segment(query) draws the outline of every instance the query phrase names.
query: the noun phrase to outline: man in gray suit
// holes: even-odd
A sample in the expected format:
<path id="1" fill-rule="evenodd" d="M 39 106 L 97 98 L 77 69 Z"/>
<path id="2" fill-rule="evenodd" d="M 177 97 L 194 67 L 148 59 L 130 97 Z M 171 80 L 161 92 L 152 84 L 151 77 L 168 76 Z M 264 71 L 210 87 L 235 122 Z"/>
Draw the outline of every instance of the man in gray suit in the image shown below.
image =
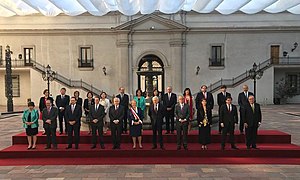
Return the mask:
<path id="1" fill-rule="evenodd" d="M 180 150 L 181 148 L 182 140 L 181 142 L 182 131 L 183 133 L 183 146 L 185 150 L 188 150 L 187 143 L 188 126 L 190 113 L 189 107 L 190 106 L 186 104 L 185 105 L 183 96 L 179 96 L 178 99 L 179 102 L 176 104 L 175 109 L 176 124 L 177 136 L 177 150 Z"/>
<path id="2" fill-rule="evenodd" d="M 56 137 L 57 119 L 58 114 L 58 110 L 56 107 L 52 106 L 52 104 L 50 100 L 47 100 L 46 103 L 46 108 L 43 109 L 42 113 L 43 127 L 45 130 L 45 131 L 47 138 L 47 144 L 45 148 L 46 149 L 50 149 L 51 147 L 51 142 L 52 144 L 54 149 L 57 149 Z"/>
<path id="3" fill-rule="evenodd" d="M 93 144 L 91 148 L 92 149 L 96 148 L 97 140 L 97 131 L 99 136 L 101 149 L 105 149 L 103 137 L 103 126 L 104 124 L 103 119 L 105 115 L 105 110 L 103 106 L 99 103 L 101 97 L 97 96 L 95 98 L 95 104 L 90 106 L 90 110 L 89 115 L 91 120 L 92 134 L 92 144 Z"/>

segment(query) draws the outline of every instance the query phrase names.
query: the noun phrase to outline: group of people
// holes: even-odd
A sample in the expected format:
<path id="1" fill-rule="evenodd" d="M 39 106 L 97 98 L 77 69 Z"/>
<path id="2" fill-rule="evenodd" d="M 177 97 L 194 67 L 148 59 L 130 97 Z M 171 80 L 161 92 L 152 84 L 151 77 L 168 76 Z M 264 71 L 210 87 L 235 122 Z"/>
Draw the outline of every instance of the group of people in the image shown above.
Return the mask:
<path id="1" fill-rule="evenodd" d="M 157 140 L 161 149 L 165 149 L 163 141 L 163 125 L 166 125 L 166 134 L 174 134 L 175 129 L 177 136 L 177 150 L 183 149 L 188 150 L 188 134 L 191 129 L 191 125 L 195 114 L 199 131 L 199 141 L 203 150 L 207 149 L 207 145 L 211 143 L 212 110 L 214 107 L 214 99 L 212 94 L 207 91 L 207 86 L 204 84 L 194 100 L 190 88 L 185 89 L 183 95 L 177 95 L 172 92 L 172 87 L 167 87 L 167 92 L 161 96 L 158 90 L 154 90 L 149 109 L 146 113 L 146 101 L 140 88 L 136 92 L 136 96 L 130 101 L 123 87 L 119 87 L 119 94 L 110 102 L 105 92 L 94 96 L 92 92 L 87 92 L 87 98 L 83 101 L 78 91 L 75 91 L 72 97 L 66 95 L 66 88 L 61 88 L 60 93 L 55 100 L 50 96 L 47 89 L 43 91 L 44 96 L 40 98 L 39 107 L 40 112 L 34 108 L 35 106 L 33 102 L 28 102 L 28 109 L 24 111 L 22 119 L 28 140 L 28 149 L 35 149 L 36 145 L 39 122 L 40 118 L 43 122 L 43 126 L 47 140 L 46 149 L 52 148 L 57 149 L 57 144 L 56 140 L 57 118 L 59 119 L 59 134 L 67 133 L 68 137 L 66 149 L 70 149 L 75 143 L 75 149 L 79 149 L 81 118 L 84 111 L 92 138 L 92 144 L 91 149 L 96 148 L 98 141 L 101 149 L 105 149 L 103 136 L 110 127 L 112 137 L 113 149 L 121 149 L 121 134 L 126 134 L 128 125 L 133 144 L 133 149 L 139 148 L 142 149 L 142 134 L 143 120 L 146 114 L 150 117 L 153 134 L 153 145 L 152 149 L 157 149 Z M 246 143 L 247 149 L 257 149 L 256 143 L 257 131 L 262 119 L 260 105 L 256 103 L 253 93 L 248 91 L 248 86 L 244 85 L 243 90 L 238 97 L 238 101 L 240 108 L 240 133 L 246 132 Z M 226 137 L 228 133 L 232 149 L 238 149 L 235 144 L 234 139 L 234 132 L 235 124 L 238 124 L 238 114 L 237 107 L 232 104 L 232 97 L 230 93 L 226 92 L 226 86 L 221 86 L 221 91 L 217 96 L 217 100 L 219 107 L 219 133 L 222 134 L 221 149 L 225 150 Z"/>

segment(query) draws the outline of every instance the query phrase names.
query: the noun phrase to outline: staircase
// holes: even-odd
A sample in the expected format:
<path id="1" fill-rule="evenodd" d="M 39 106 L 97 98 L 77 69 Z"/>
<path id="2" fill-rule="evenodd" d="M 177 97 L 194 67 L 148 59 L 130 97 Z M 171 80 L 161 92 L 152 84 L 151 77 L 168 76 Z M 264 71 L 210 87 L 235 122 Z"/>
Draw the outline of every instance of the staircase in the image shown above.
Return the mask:
<path id="1" fill-rule="evenodd" d="M 69 79 L 55 71 L 54 70 L 55 73 L 54 80 L 70 88 L 76 88 L 81 89 L 85 91 L 90 91 L 94 94 L 96 94 L 101 95 L 99 94 L 103 91 L 95 87 L 91 84 L 89 84 L 85 82 L 81 79 L 79 80 L 75 80 Z M 20 60 L 14 59 L 16 60 L 12 60 L 11 65 L 12 63 L 12 67 L 30 67 L 37 71 L 41 73 L 45 73 L 46 71 L 46 67 L 43 65 L 33 60 L 30 60 L 30 63 L 25 63 L 25 61 L 24 60 Z M 0 67 L 3 66 L 5 67 L 5 61 L 1 60 L 0 63 Z M 109 99 L 113 97 L 108 95 L 107 95 Z"/>
<path id="2" fill-rule="evenodd" d="M 234 77 L 231 79 L 222 79 L 214 83 L 209 85 L 208 87 L 208 91 L 209 91 L 212 93 L 217 92 L 215 91 L 219 90 L 222 85 L 226 85 L 228 87 L 235 87 L 250 79 L 251 77 L 249 71 L 250 73 L 250 68 L 249 70 L 245 70 L 247 71 L 243 73 L 236 77 Z M 270 67 L 271 67 L 272 63 L 272 59 L 268 59 L 262 62 L 257 65 L 257 70 L 259 70 L 264 71 Z"/>

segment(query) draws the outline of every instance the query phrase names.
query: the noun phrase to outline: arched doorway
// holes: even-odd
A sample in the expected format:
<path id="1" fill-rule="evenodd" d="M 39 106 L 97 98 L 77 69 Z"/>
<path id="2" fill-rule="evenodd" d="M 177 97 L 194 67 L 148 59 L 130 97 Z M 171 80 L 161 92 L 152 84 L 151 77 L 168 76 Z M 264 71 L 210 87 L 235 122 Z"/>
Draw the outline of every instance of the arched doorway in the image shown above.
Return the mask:
<path id="1" fill-rule="evenodd" d="M 149 95 L 152 96 L 152 93 L 154 89 L 158 89 L 159 93 L 164 91 L 164 67 L 163 63 L 161 59 L 155 55 L 146 55 L 140 60 L 137 73 L 138 77 L 138 88 L 139 88 L 144 92 L 149 92 Z"/>

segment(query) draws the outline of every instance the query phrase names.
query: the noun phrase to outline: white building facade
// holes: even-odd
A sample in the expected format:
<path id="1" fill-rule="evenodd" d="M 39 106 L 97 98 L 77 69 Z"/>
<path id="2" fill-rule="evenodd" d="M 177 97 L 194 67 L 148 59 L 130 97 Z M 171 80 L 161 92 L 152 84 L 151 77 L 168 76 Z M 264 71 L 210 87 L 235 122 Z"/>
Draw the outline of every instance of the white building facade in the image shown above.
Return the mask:
<path id="1" fill-rule="evenodd" d="M 253 89 L 253 82 L 245 72 L 251 69 L 254 62 L 264 71 L 262 78 L 257 81 L 257 102 L 264 104 L 273 104 L 276 96 L 276 85 L 281 79 L 294 89 L 294 96 L 288 99 L 288 103 L 300 103 L 300 48 L 297 48 L 296 43 L 300 43 L 300 15 L 294 15 L 287 12 L 275 14 L 263 13 L 252 15 L 237 13 L 225 16 L 218 13 L 200 14 L 193 12 L 180 12 L 176 14 L 168 15 L 159 13 L 144 15 L 125 16 L 119 13 L 110 13 L 104 16 L 98 17 L 85 14 L 74 17 L 63 15 L 55 17 L 46 17 L 41 15 L 19 16 L 7 18 L 0 18 L 0 50 L 1 54 L 0 77 L 1 88 L 0 93 L 0 105 L 6 105 L 5 88 L 5 49 L 8 44 L 12 52 L 14 105 L 26 105 L 28 99 L 37 103 L 47 85 L 42 76 L 43 66 L 50 65 L 53 71 L 57 74 L 50 86 L 50 93 L 54 96 L 58 95 L 60 87 L 67 87 L 67 94 L 72 94 L 76 90 L 80 90 L 81 97 L 85 98 L 87 90 L 91 89 L 95 92 L 104 91 L 111 95 L 117 94 L 120 86 L 125 87 L 127 93 L 134 94 L 136 89 L 140 88 L 144 91 L 156 88 L 163 92 L 167 86 L 172 86 L 175 93 L 181 94 L 186 87 L 190 87 L 193 93 L 198 92 L 201 85 L 206 84 L 215 96 L 221 84 L 228 84 L 228 91 L 232 93 L 235 104 L 238 94 L 242 89 L 242 84 L 248 84 L 251 92 Z"/>

